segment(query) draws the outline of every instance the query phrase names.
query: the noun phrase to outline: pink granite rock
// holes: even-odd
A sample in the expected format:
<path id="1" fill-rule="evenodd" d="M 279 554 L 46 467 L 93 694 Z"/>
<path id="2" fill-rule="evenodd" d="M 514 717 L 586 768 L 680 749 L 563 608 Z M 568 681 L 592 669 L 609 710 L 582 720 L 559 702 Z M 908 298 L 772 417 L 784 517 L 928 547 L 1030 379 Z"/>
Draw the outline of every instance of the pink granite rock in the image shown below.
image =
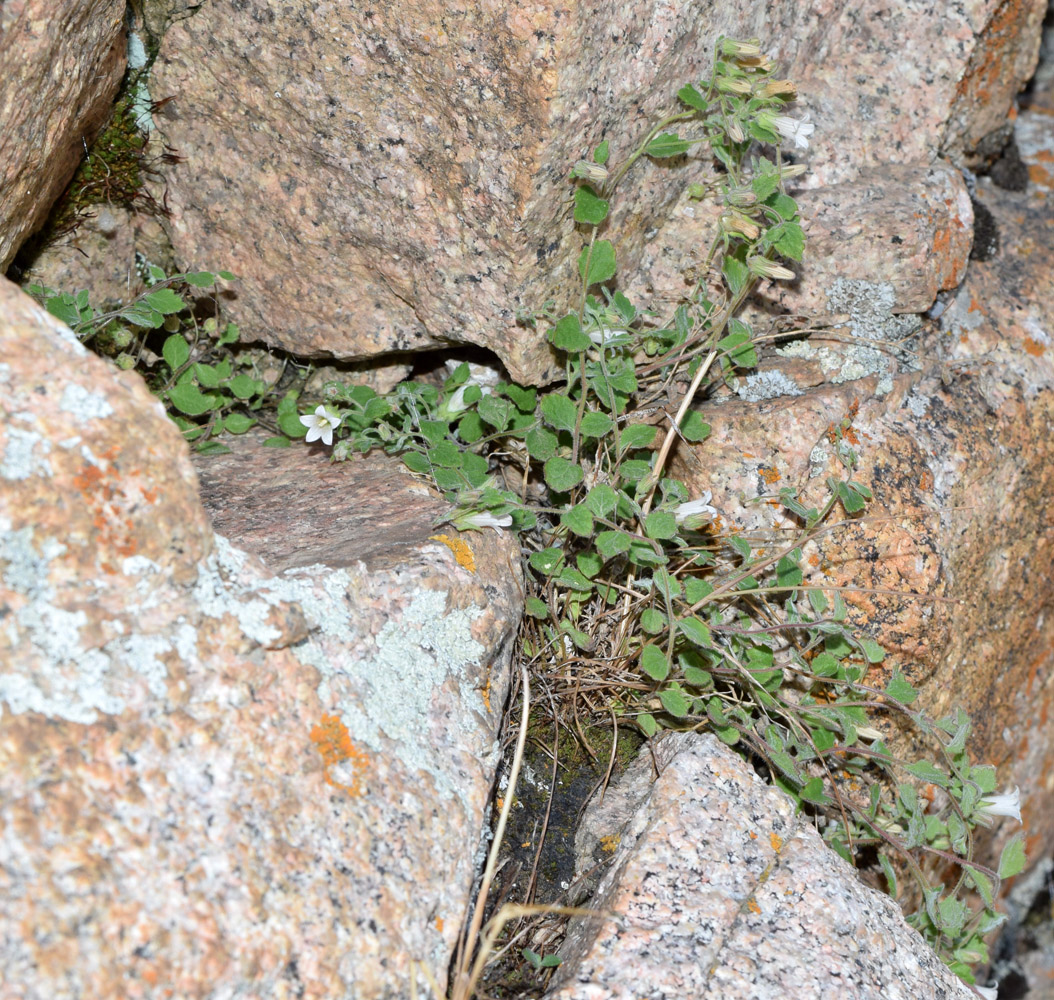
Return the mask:
<path id="1" fill-rule="evenodd" d="M 0 7 L 0 173 L 0 273 L 4 272 L 23 241 L 44 222 L 49 208 L 65 187 L 83 156 L 84 146 L 105 122 L 125 68 L 124 0 L 92 0 L 88 4 L 62 0 L 9 0 Z"/>
<path id="2" fill-rule="evenodd" d="M 226 486 L 236 492 L 221 521 L 233 535 L 242 524 L 252 556 L 211 531 L 185 444 L 136 375 L 117 375 L 9 283 L 0 280 L 0 874 L 0 997 L 213 997 L 217 996 L 398 998 L 423 988 L 422 965 L 442 984 L 470 897 L 497 755 L 495 739 L 508 686 L 509 653 L 522 602 L 517 546 L 494 532 L 463 537 L 431 526 L 437 504 L 388 461 L 330 467 L 315 449 L 256 449 L 257 463 L 227 466 Z M 251 509 L 253 476 L 269 487 L 270 522 L 236 514 L 234 504 Z"/>
<path id="3" fill-rule="evenodd" d="M 796 815 L 791 799 L 760 780 L 742 760 L 710 735 L 670 734 L 636 762 L 621 779 L 625 787 L 613 794 L 632 807 L 621 814 L 610 806 L 592 821 L 591 827 L 619 845 L 589 907 L 604 916 L 573 919 L 549 1000 L 627 1000 L 645 995 L 654 1000 L 777 1000 L 833 996 L 866 1000 L 967 1000 L 973 995 L 909 926 L 894 901 L 861 884 L 852 868 L 825 845 L 806 817 Z M 583 868 L 593 865 L 587 851 Z"/>
<path id="4" fill-rule="evenodd" d="M 567 298 L 580 240 L 567 212 L 569 168 L 599 141 L 610 138 L 616 159 L 641 138 L 653 114 L 671 106 L 676 89 L 706 72 L 717 35 L 760 36 L 800 85 L 800 111 L 811 111 L 819 126 L 807 156 L 812 187 L 851 183 L 865 170 L 874 191 L 879 167 L 898 166 L 924 188 L 897 201 L 929 200 L 925 180 L 940 150 L 957 162 L 993 116 L 1004 115 L 1035 62 L 1043 0 L 1006 4 L 977 0 L 954 6 L 827 0 L 822 4 L 733 2 L 713 7 L 657 2 L 494 7 L 475 0 L 457 9 L 425 0 L 352 11 L 325 2 L 297 21 L 278 0 L 207 4 L 168 32 L 153 74 L 154 96 L 176 95 L 159 126 L 186 160 L 167 175 L 173 243 L 181 262 L 229 267 L 244 277 L 235 310 L 248 335 L 301 354 L 353 358 L 467 342 L 491 348 L 517 378 L 540 383 L 555 372 L 543 341 L 515 323 L 515 310 Z M 618 198 L 612 222 L 627 283 L 686 182 L 700 175 L 706 163 L 692 159 L 673 171 L 648 164 Z M 919 288 L 942 288 L 960 268 L 968 218 L 955 191 L 943 205 L 933 198 L 921 225 L 897 215 L 890 236 L 954 235 L 917 281 Z M 991 64 L 1002 74 L 979 111 L 980 85 L 959 88 L 965 74 Z M 866 194 L 835 194 L 863 211 Z"/>
<path id="5" fill-rule="evenodd" d="M 805 554 L 818 580 L 922 596 L 918 598 L 864 592 L 850 597 L 856 612 L 892 654 L 873 677 L 880 688 L 897 664 L 921 690 L 921 704 L 938 716 L 961 704 L 974 718 L 976 756 L 1000 766 L 1000 782 L 1021 787 L 1029 856 L 1034 860 L 1054 852 L 1054 740 L 1049 722 L 1054 706 L 1054 619 L 1050 567 L 1054 541 L 1049 423 L 1054 419 L 1054 306 L 1050 293 L 1050 260 L 1054 253 L 1054 200 L 1048 187 L 1012 193 L 980 179 L 977 198 L 991 210 L 1001 250 L 989 260 L 971 262 L 963 284 L 943 301 L 940 318 L 922 323 L 893 315 L 897 294 L 890 282 L 837 280 L 829 307 L 849 318 L 841 328 L 769 350 L 759 371 L 740 380 L 739 396 L 704 408 L 714 433 L 704 446 L 678 454 L 676 468 L 694 491 L 712 489 L 716 508 L 730 520 L 755 528 L 781 523 L 775 499 L 781 487 L 792 486 L 814 501 L 824 493 L 824 478 L 838 471 L 832 448 L 833 425 L 851 416 L 850 440 L 861 460 L 857 477 L 876 493 L 866 517 L 825 537 Z M 983 860 L 993 860 L 1012 830 L 1005 828 L 982 846 Z M 1025 144 L 1028 167 L 1043 163 L 1042 149 Z"/>

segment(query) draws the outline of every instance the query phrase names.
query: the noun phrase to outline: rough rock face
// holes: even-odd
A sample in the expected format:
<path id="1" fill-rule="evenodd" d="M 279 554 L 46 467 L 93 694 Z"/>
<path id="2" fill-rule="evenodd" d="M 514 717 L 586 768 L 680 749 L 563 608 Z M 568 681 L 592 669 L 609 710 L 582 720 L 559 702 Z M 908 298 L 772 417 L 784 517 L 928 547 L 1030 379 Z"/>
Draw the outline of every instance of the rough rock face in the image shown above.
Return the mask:
<path id="1" fill-rule="evenodd" d="M 621 785 L 588 822 L 590 828 L 619 844 L 589 908 L 604 912 L 605 918 L 574 918 L 562 952 L 564 959 L 549 1000 L 603 1000 L 641 996 L 642 983 L 652 1000 L 776 1000 L 833 996 L 868 1000 L 966 1000 L 974 995 L 945 967 L 917 933 L 907 926 L 895 902 L 860 883 L 853 869 L 827 847 L 786 796 L 761 781 L 742 760 L 709 735 L 671 734 L 638 760 L 623 777 Z M 581 869 L 594 864 L 587 851 Z"/>
<path id="2" fill-rule="evenodd" d="M 552 359 L 538 336 L 514 325 L 515 311 L 567 293 L 579 242 L 569 218 L 567 173 L 573 162 L 606 137 L 623 156 L 682 84 L 706 72 L 717 35 L 760 36 L 800 85 L 802 111 L 811 111 L 819 125 L 808 158 L 812 186 L 848 185 L 869 169 L 868 189 L 908 210 L 914 197 L 928 203 L 925 223 L 899 214 L 889 236 L 902 235 L 916 251 L 943 233 L 949 241 L 935 267 L 921 257 L 920 288 L 950 288 L 961 273 L 971 220 L 953 178 L 936 169 L 937 187 L 952 185 L 949 198 L 931 198 L 924 188 L 939 151 L 955 163 L 970 156 L 980 134 L 1005 113 L 1035 62 L 1044 0 L 973 0 L 957 6 L 868 2 L 672 4 L 656 1 L 495 7 L 475 0 L 456 9 L 422 0 L 354 10 L 324 2 L 297 18 L 278 0 L 210 3 L 168 31 L 154 73 L 154 97 L 178 95 L 160 125 L 167 141 L 187 159 L 167 177 L 173 244 L 184 263 L 228 267 L 244 277 L 236 310 L 248 334 L 298 353 L 351 359 L 463 341 L 495 350 L 515 377 L 534 382 L 547 379 Z M 625 276 L 635 270 L 645 245 L 665 223 L 677 195 L 704 165 L 692 159 L 673 171 L 648 164 L 617 201 L 613 223 Z M 866 214 L 868 195 L 835 193 Z M 899 197 L 901 185 L 914 175 L 924 191 Z M 907 173 L 893 176 L 874 169 L 891 165 Z"/>
<path id="3" fill-rule="evenodd" d="M 508 653 L 521 605 L 517 549 L 508 538 L 431 529 L 434 504 L 386 463 L 338 466 L 314 482 L 310 474 L 325 458 L 306 449 L 259 451 L 267 467 L 230 458 L 226 486 L 251 492 L 253 477 L 270 479 L 280 538 L 257 515 L 245 542 L 273 566 L 212 534 L 183 441 L 136 376 L 116 376 L 9 283 L 0 282 L 0 826 L 0 978 L 5 996 L 53 998 L 136 996 L 404 997 L 416 961 L 442 982 L 468 900 L 495 761 L 495 736 L 508 686 Z M 392 513 L 392 498 L 409 493 L 419 516 Z"/>
<path id="4" fill-rule="evenodd" d="M 24 239 L 42 224 L 51 205 L 68 182 L 83 154 L 83 141 L 89 142 L 107 118 L 125 67 L 124 0 L 92 0 L 86 3 L 67 0 L 10 0 L 0 7 L 0 150 L 0 273 L 4 272 Z"/>
<path id="5" fill-rule="evenodd" d="M 825 536 L 805 557 L 831 583 L 925 595 L 918 599 L 880 594 L 857 594 L 852 601 L 892 655 L 879 673 L 899 663 L 921 690 L 925 707 L 939 715 L 960 704 L 974 717 L 977 755 L 1001 766 L 1000 781 L 1021 786 L 1030 859 L 1036 860 L 1054 850 L 1054 746 L 1048 719 L 1054 707 L 1054 589 L 1051 578 L 1054 526 L 1049 499 L 1054 488 L 1049 448 L 1054 410 L 1054 308 L 1050 295 L 1050 260 L 1054 250 L 1054 184 L 1013 193 L 982 179 L 976 189 L 997 227 L 999 252 L 989 260 L 971 262 L 964 284 L 942 302 L 942 315 L 923 324 L 892 314 L 897 294 L 890 281 L 835 281 L 834 310 L 849 316 L 845 326 L 770 350 L 758 373 L 740 380 L 740 397 L 704 408 L 714 434 L 699 450 L 680 453 L 677 468 L 695 490 L 712 489 L 717 510 L 757 527 L 779 521 L 775 508 L 744 502 L 794 485 L 814 499 L 824 493 L 824 478 L 838 471 L 832 448 L 833 425 L 852 416 L 850 436 L 862 464 L 856 477 L 874 489 L 875 500 L 859 523 Z M 1046 147 L 1022 142 L 1034 179 L 1051 156 L 1049 128 Z M 1024 136 L 1036 133 L 1030 116 L 1050 114 L 1039 107 L 1025 116 Z M 994 856 L 1004 836 L 984 848 Z"/>

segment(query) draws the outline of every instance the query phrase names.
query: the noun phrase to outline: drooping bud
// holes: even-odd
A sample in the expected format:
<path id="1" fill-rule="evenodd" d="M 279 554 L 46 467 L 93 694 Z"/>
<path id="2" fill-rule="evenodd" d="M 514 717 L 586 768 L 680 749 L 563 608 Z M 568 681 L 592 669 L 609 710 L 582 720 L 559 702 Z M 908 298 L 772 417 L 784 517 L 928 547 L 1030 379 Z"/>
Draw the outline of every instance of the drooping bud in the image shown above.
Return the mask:
<path id="1" fill-rule="evenodd" d="M 725 200 L 731 205 L 742 208 L 746 207 L 750 207 L 757 203 L 757 197 L 751 188 L 736 188 L 725 191 Z"/>
<path id="2" fill-rule="evenodd" d="M 745 135 L 742 128 L 736 119 L 730 119 L 727 125 L 727 132 L 729 137 L 736 143 L 742 143 L 745 139 Z"/>
<path id="3" fill-rule="evenodd" d="M 778 280 L 793 280 L 796 276 L 793 271 L 765 257 L 755 255 L 748 257 L 746 262 L 750 272 L 756 276 Z"/>
<path id="4" fill-rule="evenodd" d="M 746 95 L 751 93 L 751 86 L 748 79 L 724 76 L 717 79 L 717 86 L 719 90 L 726 92 Z"/>
<path id="5" fill-rule="evenodd" d="M 719 47 L 722 54 L 728 57 L 756 57 L 761 55 L 760 40 L 756 38 L 744 41 L 740 41 L 729 38 L 722 38 Z"/>
<path id="6" fill-rule="evenodd" d="M 760 235 L 760 228 L 755 222 L 745 215 L 735 210 L 724 214 L 721 218 L 722 229 L 727 233 L 741 235 L 752 241 Z"/>
<path id="7" fill-rule="evenodd" d="M 757 92 L 757 96 L 765 98 L 778 96 L 783 98 L 788 101 L 793 101 L 797 95 L 797 89 L 795 84 L 789 80 L 770 80 L 763 85 Z"/>
<path id="8" fill-rule="evenodd" d="M 574 165 L 571 173 L 572 177 L 581 178 L 594 183 L 603 183 L 608 177 L 608 170 L 603 166 L 594 162 L 586 160 L 579 160 Z"/>

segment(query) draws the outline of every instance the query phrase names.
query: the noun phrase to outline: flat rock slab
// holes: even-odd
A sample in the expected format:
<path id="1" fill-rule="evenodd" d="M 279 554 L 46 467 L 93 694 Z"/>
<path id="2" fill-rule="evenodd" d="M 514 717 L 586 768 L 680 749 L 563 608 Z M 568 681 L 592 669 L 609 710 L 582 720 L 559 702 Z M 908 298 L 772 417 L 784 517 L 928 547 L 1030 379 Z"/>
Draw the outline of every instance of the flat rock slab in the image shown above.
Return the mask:
<path id="1" fill-rule="evenodd" d="M 422 985 L 421 965 L 443 984 L 476 875 L 497 757 L 497 735 L 509 683 L 509 658 L 522 607 L 519 552 L 510 536 L 434 531 L 432 505 L 391 462 L 368 483 L 382 504 L 405 494 L 408 509 L 381 515 L 386 532 L 371 532 L 365 516 L 342 523 L 329 476 L 339 475 L 350 499 L 356 462 L 334 469 L 310 449 L 262 450 L 264 480 L 283 485 L 269 502 L 297 528 L 283 537 L 278 520 L 245 535 L 267 557 L 267 537 L 282 540 L 281 573 L 211 530 L 184 440 L 136 375 L 115 372 L 7 281 L 0 280 L 0 782 L 0 994 L 31 1000 L 191 997 L 403 998 Z M 244 464 L 227 481 L 239 490 L 255 480 Z M 288 481 L 274 470 L 283 458 L 297 471 Z"/>
<path id="2" fill-rule="evenodd" d="M 605 916 L 574 919 L 562 953 L 564 960 L 547 1000 L 777 1000 L 834 996 L 848 1000 L 967 1000 L 974 995 L 943 964 L 905 920 L 895 902 L 863 885 L 849 865 L 827 848 L 806 818 L 797 816 L 791 799 L 760 780 L 742 760 L 710 735 L 676 734 L 665 737 L 628 770 L 616 798 L 630 805 L 628 813 L 611 808 L 588 824 L 594 832 L 620 841 L 613 860 L 589 906 Z"/>

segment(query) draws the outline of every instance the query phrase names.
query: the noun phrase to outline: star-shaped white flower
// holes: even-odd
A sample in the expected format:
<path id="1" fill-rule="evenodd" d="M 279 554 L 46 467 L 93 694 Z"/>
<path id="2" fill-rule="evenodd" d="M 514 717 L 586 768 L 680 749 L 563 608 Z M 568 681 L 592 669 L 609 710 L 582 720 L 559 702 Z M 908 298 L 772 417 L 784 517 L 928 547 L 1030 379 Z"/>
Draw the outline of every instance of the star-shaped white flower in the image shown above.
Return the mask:
<path id="1" fill-rule="evenodd" d="M 1016 819 L 1018 823 L 1022 823 L 1019 788 L 1015 786 L 1011 791 L 982 798 L 980 802 L 976 818 L 984 825 L 990 826 L 996 816 L 1007 816 Z"/>
<path id="2" fill-rule="evenodd" d="M 305 440 L 308 444 L 320 439 L 329 447 L 333 442 L 333 431 L 342 423 L 342 418 L 334 415 L 327 411 L 323 405 L 319 405 L 313 414 L 299 416 L 300 422 L 308 428 Z"/>

